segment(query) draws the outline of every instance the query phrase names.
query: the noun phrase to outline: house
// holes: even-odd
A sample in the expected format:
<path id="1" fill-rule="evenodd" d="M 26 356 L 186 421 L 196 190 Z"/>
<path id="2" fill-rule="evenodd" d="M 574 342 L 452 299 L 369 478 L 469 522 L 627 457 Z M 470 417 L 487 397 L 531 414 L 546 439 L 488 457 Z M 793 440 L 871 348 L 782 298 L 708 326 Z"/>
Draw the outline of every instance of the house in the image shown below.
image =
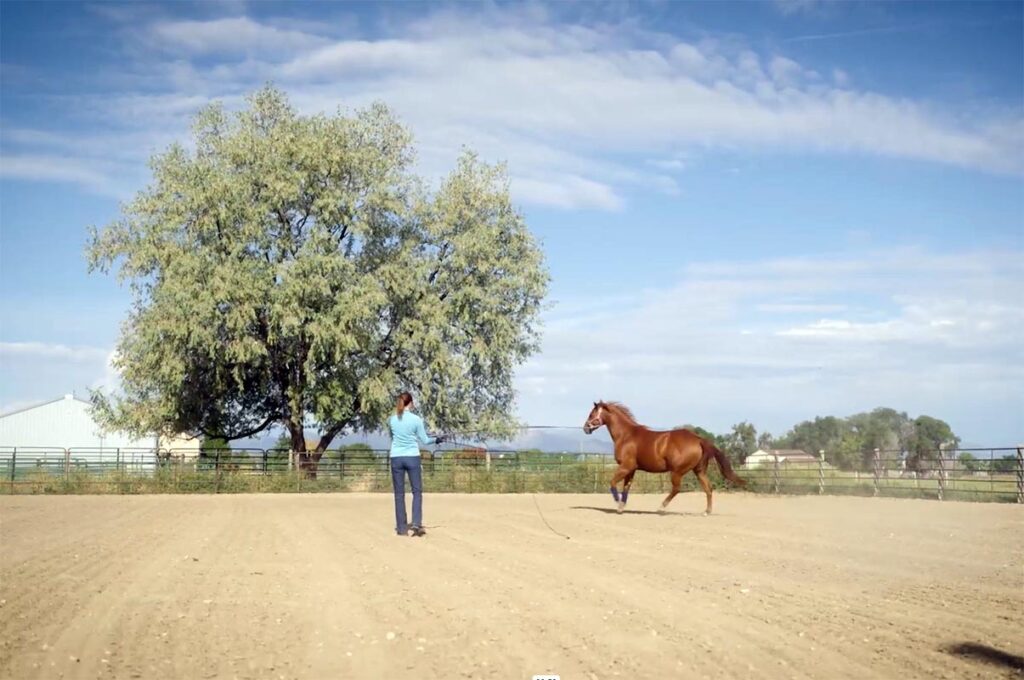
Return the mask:
<path id="1" fill-rule="evenodd" d="M 488 458 L 486 447 L 469 447 L 453 452 L 453 457 L 458 463 L 467 464 L 471 464 L 483 465 Z"/>
<path id="2" fill-rule="evenodd" d="M 68 393 L 61 398 L 0 414 L 0 456 L 7 458 L 14 456 L 23 461 L 39 460 L 45 462 L 64 459 L 65 450 L 69 451 L 71 460 L 83 462 L 151 461 L 157 449 L 173 450 L 173 454 L 186 457 L 198 455 L 199 439 L 191 440 L 181 437 L 159 437 L 155 435 L 136 438 L 124 432 L 105 432 L 92 416 L 90 402 L 78 398 Z"/>
<path id="3" fill-rule="evenodd" d="M 787 449 L 777 449 L 767 450 L 759 449 L 747 457 L 744 462 L 743 467 L 748 469 L 766 465 L 773 466 L 777 457 L 779 465 L 809 465 L 818 463 L 818 458 L 801 450 Z"/>

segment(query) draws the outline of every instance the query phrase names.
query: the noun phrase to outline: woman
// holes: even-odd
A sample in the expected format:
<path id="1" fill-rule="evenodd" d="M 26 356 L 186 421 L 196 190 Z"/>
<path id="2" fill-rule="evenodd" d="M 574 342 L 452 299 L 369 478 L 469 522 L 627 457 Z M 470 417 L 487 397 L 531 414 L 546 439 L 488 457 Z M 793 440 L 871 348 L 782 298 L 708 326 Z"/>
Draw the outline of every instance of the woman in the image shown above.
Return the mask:
<path id="1" fill-rule="evenodd" d="M 427 444 L 443 442 L 443 435 L 431 438 L 426 435 L 422 419 L 411 411 L 413 400 L 410 393 L 402 392 L 398 397 L 395 412 L 389 419 L 392 442 L 390 450 L 390 459 L 395 501 L 396 529 L 398 535 L 407 535 L 410 530 L 407 521 L 404 493 L 405 473 L 408 473 L 413 495 L 413 518 L 411 534 L 415 536 L 424 536 L 422 522 L 422 470 L 419 443 Z"/>

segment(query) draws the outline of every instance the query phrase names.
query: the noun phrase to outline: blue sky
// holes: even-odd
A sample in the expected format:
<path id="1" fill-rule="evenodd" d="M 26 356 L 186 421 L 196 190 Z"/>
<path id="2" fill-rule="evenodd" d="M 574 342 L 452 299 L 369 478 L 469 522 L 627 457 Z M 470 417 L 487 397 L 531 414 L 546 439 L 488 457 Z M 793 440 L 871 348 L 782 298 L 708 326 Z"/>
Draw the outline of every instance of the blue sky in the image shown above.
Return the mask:
<path id="1" fill-rule="evenodd" d="M 1024 12 L 1020 3 L 793 2 L 477 4 L 381 3 L 4 3 L 0 32 L 0 289 L 0 410 L 117 381 L 107 365 L 129 298 L 113 277 L 87 274 L 82 252 L 87 227 L 115 220 L 119 205 L 147 182 L 147 158 L 176 140 L 187 140 L 190 115 L 212 99 L 236 108 L 248 92 L 271 80 L 305 113 L 385 101 L 416 135 L 421 173 L 436 179 L 450 167 L 462 143 L 509 165 L 514 197 L 544 245 L 554 280 L 542 352 L 518 372 L 519 417 L 531 423 L 581 424 L 592 399 L 623 399 L 651 426 L 696 423 L 719 432 L 744 419 L 777 434 L 814 415 L 844 415 L 881 406 L 944 418 L 967 443 L 994 446 L 1024 442 L 1024 135 Z"/>

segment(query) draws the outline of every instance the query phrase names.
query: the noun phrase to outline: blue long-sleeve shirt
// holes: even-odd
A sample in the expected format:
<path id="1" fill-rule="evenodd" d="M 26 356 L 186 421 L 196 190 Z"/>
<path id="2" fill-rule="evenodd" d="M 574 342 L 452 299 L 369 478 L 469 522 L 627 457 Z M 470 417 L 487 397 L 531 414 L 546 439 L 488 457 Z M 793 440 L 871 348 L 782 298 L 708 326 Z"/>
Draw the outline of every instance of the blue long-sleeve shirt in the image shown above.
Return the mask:
<path id="1" fill-rule="evenodd" d="M 436 443 L 436 437 L 428 437 L 425 431 L 423 421 L 418 415 L 409 411 L 405 411 L 400 419 L 397 414 L 390 415 L 389 422 L 392 438 L 390 457 L 415 456 L 420 456 L 419 442 L 425 445 Z"/>

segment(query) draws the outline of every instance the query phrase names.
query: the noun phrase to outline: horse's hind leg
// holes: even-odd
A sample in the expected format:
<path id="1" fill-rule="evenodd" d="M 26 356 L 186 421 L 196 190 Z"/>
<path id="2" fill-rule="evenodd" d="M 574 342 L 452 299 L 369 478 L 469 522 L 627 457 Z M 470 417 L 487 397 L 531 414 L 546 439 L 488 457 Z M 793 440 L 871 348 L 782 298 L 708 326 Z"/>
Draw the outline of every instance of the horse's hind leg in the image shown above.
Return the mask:
<path id="1" fill-rule="evenodd" d="M 683 476 L 682 471 L 673 471 L 671 477 L 672 489 L 662 504 L 659 512 L 664 513 L 668 505 L 677 494 L 679 493 L 681 480 Z"/>
<path id="2" fill-rule="evenodd" d="M 706 495 L 707 502 L 706 503 L 706 509 L 704 514 L 706 516 L 712 513 L 712 487 L 707 475 L 706 470 L 695 470 L 695 473 Z"/>

